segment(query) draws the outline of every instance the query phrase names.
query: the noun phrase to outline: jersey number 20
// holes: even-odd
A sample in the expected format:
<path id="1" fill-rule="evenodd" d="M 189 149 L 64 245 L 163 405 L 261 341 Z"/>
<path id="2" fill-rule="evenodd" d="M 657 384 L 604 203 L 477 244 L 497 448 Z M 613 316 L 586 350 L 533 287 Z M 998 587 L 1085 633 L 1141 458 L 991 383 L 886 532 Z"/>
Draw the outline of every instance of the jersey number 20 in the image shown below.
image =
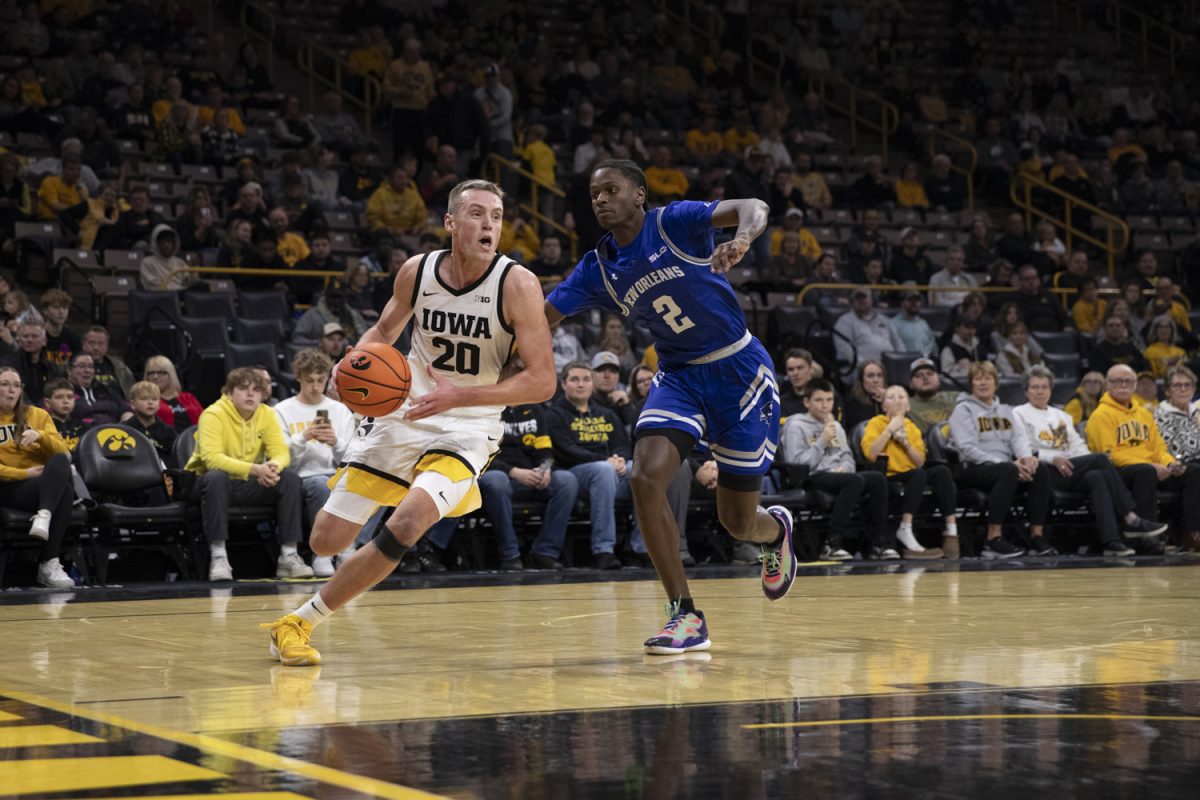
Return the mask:
<path id="1" fill-rule="evenodd" d="M 655 311 L 661 314 L 664 322 L 676 333 L 681 333 L 694 326 L 694 322 L 687 317 L 682 315 L 683 312 L 670 295 L 663 295 L 654 300 L 652 306 Z"/>
<path id="2" fill-rule="evenodd" d="M 435 369 L 456 372 L 460 374 L 475 375 L 479 373 L 480 350 L 478 346 L 465 342 L 461 342 L 456 345 L 454 341 L 441 337 L 433 337 L 432 344 L 437 347 L 442 348 L 443 352 L 435 359 L 432 365 Z"/>

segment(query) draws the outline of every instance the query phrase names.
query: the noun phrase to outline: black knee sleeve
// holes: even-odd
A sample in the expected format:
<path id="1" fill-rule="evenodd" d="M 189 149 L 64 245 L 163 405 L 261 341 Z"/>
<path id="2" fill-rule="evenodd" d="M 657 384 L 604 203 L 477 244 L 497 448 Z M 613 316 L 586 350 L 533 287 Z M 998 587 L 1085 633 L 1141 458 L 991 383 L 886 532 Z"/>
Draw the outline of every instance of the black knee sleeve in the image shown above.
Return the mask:
<path id="1" fill-rule="evenodd" d="M 378 550 L 386 557 L 395 562 L 399 562 L 403 557 L 411 548 L 403 544 L 387 529 L 386 525 L 381 525 L 379 531 L 372 541 Z"/>

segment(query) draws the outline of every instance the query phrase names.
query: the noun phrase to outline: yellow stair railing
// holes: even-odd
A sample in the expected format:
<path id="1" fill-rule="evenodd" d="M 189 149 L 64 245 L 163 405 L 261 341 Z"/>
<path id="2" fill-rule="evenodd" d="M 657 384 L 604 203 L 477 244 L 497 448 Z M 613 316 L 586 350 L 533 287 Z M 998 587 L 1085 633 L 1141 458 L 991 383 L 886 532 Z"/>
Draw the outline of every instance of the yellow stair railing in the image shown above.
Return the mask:
<path id="1" fill-rule="evenodd" d="M 1118 47 L 1134 46 L 1139 55 L 1142 68 L 1148 67 L 1152 55 L 1165 58 L 1171 77 L 1177 77 L 1179 62 L 1186 40 L 1182 32 L 1120 0 L 1108 0 L 1105 6 L 1105 17 Z M 1085 17 L 1090 13 L 1081 0 L 1052 0 L 1053 14 L 1056 22 L 1073 19 L 1076 31 L 1082 30 Z"/>
<path id="2" fill-rule="evenodd" d="M 757 73 L 763 73 L 770 76 L 775 87 L 780 87 L 782 80 L 782 76 L 786 58 L 784 52 L 768 39 L 760 35 L 755 35 L 748 38 L 745 53 L 749 85 L 755 85 L 757 81 Z M 773 58 L 769 61 L 762 56 L 768 53 L 773 53 Z"/>
<path id="3" fill-rule="evenodd" d="M 350 68 L 349 62 L 338 53 L 307 37 L 298 43 L 296 55 L 297 64 L 308 77 L 310 109 L 316 107 L 317 84 L 339 93 L 345 101 L 362 113 L 364 133 L 369 139 L 372 133 L 372 122 L 382 98 L 382 84 L 375 76 L 358 74 Z"/>
<path id="4" fill-rule="evenodd" d="M 714 42 L 720 40 L 724 27 L 724 20 L 719 12 L 695 0 L 657 0 L 657 5 L 661 12 L 674 19 L 702 41 Z"/>
<path id="5" fill-rule="evenodd" d="M 945 130 L 935 128 L 929 131 L 928 150 L 931 159 L 940 153 L 944 153 L 951 157 L 951 169 L 955 172 L 964 176 L 967 188 L 968 200 L 968 208 L 974 211 L 974 176 L 978 161 L 978 152 L 974 144 L 964 138 Z M 964 167 L 955 159 L 954 154 L 965 154 L 969 157 L 969 166 Z M 949 144 L 944 147 L 938 147 L 942 139 Z"/>
<path id="6" fill-rule="evenodd" d="M 1010 198 L 1014 205 L 1025 212 L 1027 226 L 1031 227 L 1034 218 L 1048 221 L 1064 231 L 1066 238 L 1064 245 L 1070 250 L 1077 239 L 1097 247 L 1105 253 L 1109 279 L 1115 279 L 1117 258 L 1128 249 L 1130 242 L 1130 229 L 1122 218 L 1059 188 L 1045 179 L 1025 173 L 1017 173 L 1010 182 Z M 1052 211 L 1040 208 L 1035 203 L 1035 194 L 1050 195 L 1057 198 L 1063 204 L 1063 214 L 1061 218 Z M 1097 218 L 1104 223 L 1104 239 L 1083 227 Z"/>
<path id="7" fill-rule="evenodd" d="M 547 192 L 561 199 L 566 199 L 566 193 L 558 187 L 544 182 L 515 162 L 493 153 L 488 155 L 484 165 L 484 174 L 496 183 L 503 186 L 505 173 L 512 173 L 527 180 L 531 189 L 530 202 L 520 204 L 519 208 L 529 214 L 538 224 L 547 226 L 567 239 L 571 260 L 578 259 L 579 241 L 577 234 L 556 220 L 542 213 L 539 198 L 539 192 Z"/>
<path id="8" fill-rule="evenodd" d="M 818 93 L 825 107 L 848 118 L 850 122 L 850 146 L 857 149 L 859 127 L 880 136 L 880 154 L 886 164 L 888 158 L 889 138 L 898 128 L 900 115 L 897 107 L 878 94 L 865 90 L 837 75 L 814 75 L 809 77 L 809 89 Z"/>
<path id="9" fill-rule="evenodd" d="M 243 32 L 247 39 L 261 46 L 264 65 L 270 78 L 274 82 L 275 64 L 275 43 L 278 26 L 276 19 L 271 10 L 264 6 L 256 3 L 247 3 L 242 6 L 240 14 L 240 21 Z"/>

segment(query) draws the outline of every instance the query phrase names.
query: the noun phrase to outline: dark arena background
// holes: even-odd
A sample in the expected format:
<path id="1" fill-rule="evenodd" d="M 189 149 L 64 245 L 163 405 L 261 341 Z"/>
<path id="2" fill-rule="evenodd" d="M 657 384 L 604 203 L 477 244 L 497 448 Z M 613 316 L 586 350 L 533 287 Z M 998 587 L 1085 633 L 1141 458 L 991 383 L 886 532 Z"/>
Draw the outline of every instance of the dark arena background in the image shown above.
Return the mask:
<path id="1" fill-rule="evenodd" d="M 364 798 L 1195 798 L 1200 780 L 1200 74 L 1197 0 L 888 0 L 573 2 L 0 0 L 0 789 L 0 796 L 39 800 Z M 479 242 L 529 268 L 549 296 L 595 250 L 607 270 L 616 250 L 594 212 L 593 170 L 606 159 L 629 159 L 644 171 L 645 209 L 746 200 L 766 224 L 716 289 L 774 361 L 778 409 L 765 366 L 763 424 L 779 413 L 782 428 L 760 452 L 762 502 L 791 512 L 797 577 L 780 603 L 763 598 L 771 552 L 730 535 L 720 450 L 694 449 L 664 488 L 695 606 L 703 611 L 712 647 L 658 656 L 643 651 L 667 601 L 646 544 L 663 541 L 666 513 L 639 526 L 633 504 L 635 422 L 674 369 L 650 332 L 661 321 L 704 351 L 725 345 L 664 294 L 652 306 L 661 319 L 591 310 L 569 316 L 552 331 L 556 397 L 503 411 L 504 435 L 478 483 L 483 506 L 434 525 L 385 579 L 311 632 L 320 664 L 285 667 L 260 625 L 293 613 L 371 543 L 412 483 L 377 469 L 362 479 L 382 508 L 336 556 L 312 552 L 309 535 L 348 446 L 381 425 L 324 394 L 333 364 L 381 317 L 403 268 L 449 246 L 450 190 L 465 179 L 488 179 L 503 193 L 503 227 Z M 488 340 L 508 328 L 504 297 L 475 294 L 481 314 L 459 336 Z M 478 374 L 480 348 L 438 337 L 442 377 Z M 741 245 L 736 223 L 700 237 L 698 273 L 711 246 Z M 465 473 L 464 459 L 440 449 L 421 454 L 428 469 Z M 436 268 L 428 283 L 465 304 L 473 294 Z M 406 355 L 424 333 L 419 318 L 393 344 Z M 718 437 L 703 414 L 676 420 Z"/>

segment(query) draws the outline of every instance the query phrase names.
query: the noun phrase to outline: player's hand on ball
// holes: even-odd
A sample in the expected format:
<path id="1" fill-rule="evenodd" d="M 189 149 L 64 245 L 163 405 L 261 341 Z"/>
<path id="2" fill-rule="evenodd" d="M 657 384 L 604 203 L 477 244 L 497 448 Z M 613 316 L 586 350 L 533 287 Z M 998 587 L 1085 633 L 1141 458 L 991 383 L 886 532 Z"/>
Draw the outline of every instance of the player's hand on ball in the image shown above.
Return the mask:
<path id="1" fill-rule="evenodd" d="M 722 274 L 727 272 L 743 259 L 749 248 L 750 244 L 749 240 L 743 237 L 736 237 L 732 240 L 718 245 L 713 252 L 711 266 L 712 272 Z"/>
<path id="2" fill-rule="evenodd" d="M 464 405 L 461 401 L 462 391 L 436 371 L 432 366 L 427 364 L 426 370 L 435 387 L 431 392 L 419 397 L 413 397 L 410 401 L 410 407 L 403 417 L 407 420 L 417 420 L 443 413 L 449 410 Z"/>

